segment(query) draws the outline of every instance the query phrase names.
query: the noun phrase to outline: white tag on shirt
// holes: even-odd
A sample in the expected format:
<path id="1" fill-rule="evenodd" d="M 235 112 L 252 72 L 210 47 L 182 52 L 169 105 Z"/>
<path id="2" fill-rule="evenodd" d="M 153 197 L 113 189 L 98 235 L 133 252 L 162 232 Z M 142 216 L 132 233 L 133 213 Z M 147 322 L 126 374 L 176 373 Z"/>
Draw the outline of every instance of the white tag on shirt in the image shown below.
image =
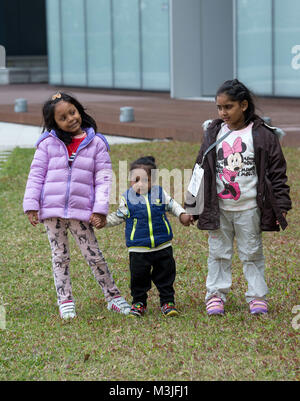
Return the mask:
<path id="1" fill-rule="evenodd" d="M 204 173 L 204 169 L 200 167 L 201 166 L 197 163 L 194 168 L 192 176 L 188 187 L 188 191 L 195 197 L 197 196 Z"/>

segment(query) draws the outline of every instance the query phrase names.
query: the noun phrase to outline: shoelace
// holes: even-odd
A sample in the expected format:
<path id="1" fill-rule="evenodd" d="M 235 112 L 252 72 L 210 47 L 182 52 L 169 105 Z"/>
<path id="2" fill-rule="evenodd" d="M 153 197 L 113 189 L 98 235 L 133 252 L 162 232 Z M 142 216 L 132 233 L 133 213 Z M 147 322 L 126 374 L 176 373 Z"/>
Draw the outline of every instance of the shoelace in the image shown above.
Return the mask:
<path id="1" fill-rule="evenodd" d="M 120 298 L 116 298 L 112 301 L 114 301 L 112 304 L 112 308 L 116 310 L 120 311 L 120 309 L 123 309 L 121 308 L 127 306 L 127 303 L 124 298 L 123 300 L 120 296 Z"/>

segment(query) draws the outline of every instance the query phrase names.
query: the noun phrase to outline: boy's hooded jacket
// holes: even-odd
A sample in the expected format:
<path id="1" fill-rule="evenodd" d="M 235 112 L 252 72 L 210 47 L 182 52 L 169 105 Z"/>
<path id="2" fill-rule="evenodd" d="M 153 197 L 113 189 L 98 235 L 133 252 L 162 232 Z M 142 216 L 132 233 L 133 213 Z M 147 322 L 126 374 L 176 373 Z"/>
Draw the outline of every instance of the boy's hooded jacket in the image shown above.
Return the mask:
<path id="1" fill-rule="evenodd" d="M 67 147 L 57 136 L 54 130 L 43 133 L 37 143 L 37 148 L 31 166 L 24 197 L 23 206 L 24 212 L 31 210 L 39 210 L 39 220 L 56 217 L 88 221 L 92 213 L 107 214 L 109 207 L 109 199 L 112 176 L 111 161 L 108 151 L 109 147 L 105 137 L 100 134 L 96 134 L 92 128 L 85 129 L 87 137 L 81 142 L 71 166 L 69 164 Z"/>
<path id="2" fill-rule="evenodd" d="M 280 144 L 278 136 L 275 129 L 266 125 L 262 119 L 258 118 L 253 121 L 252 133 L 254 148 L 256 169 L 258 177 L 257 192 L 257 205 L 261 212 L 261 229 L 264 231 L 279 231 L 279 226 L 275 223 L 278 221 L 283 230 L 287 227 L 287 223 L 281 212 L 286 212 L 291 209 L 291 200 L 289 194 L 289 186 L 287 185 L 286 166 L 286 162 Z M 216 186 L 216 152 L 215 148 L 206 155 L 203 167 L 205 171 L 204 178 L 204 191 L 205 195 L 204 204 L 204 210 L 200 216 L 195 216 L 198 220 L 198 228 L 204 230 L 215 230 L 220 228 L 220 220 L 219 203 Z M 221 128 L 222 119 L 212 121 L 205 132 L 203 143 L 200 149 L 196 162 L 201 163 L 204 152 L 210 145 L 214 143 Z"/>

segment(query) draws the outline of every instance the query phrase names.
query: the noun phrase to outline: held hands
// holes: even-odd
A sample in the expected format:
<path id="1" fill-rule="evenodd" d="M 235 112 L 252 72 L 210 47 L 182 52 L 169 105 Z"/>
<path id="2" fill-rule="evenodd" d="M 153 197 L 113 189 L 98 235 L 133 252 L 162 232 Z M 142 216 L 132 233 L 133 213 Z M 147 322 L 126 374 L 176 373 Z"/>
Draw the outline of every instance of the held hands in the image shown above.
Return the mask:
<path id="1" fill-rule="evenodd" d="M 34 210 L 29 210 L 31 211 L 27 211 L 26 213 L 30 223 L 35 227 L 39 222 L 38 215 L 38 211 Z"/>
<path id="2" fill-rule="evenodd" d="M 95 228 L 99 229 L 103 228 L 106 224 L 106 216 L 102 214 L 94 213 L 93 213 L 90 218 L 90 222 Z"/>
<path id="3" fill-rule="evenodd" d="M 180 222 L 185 226 L 190 226 L 190 224 L 194 225 L 194 220 L 192 215 L 186 213 L 182 213 L 179 218 Z"/>

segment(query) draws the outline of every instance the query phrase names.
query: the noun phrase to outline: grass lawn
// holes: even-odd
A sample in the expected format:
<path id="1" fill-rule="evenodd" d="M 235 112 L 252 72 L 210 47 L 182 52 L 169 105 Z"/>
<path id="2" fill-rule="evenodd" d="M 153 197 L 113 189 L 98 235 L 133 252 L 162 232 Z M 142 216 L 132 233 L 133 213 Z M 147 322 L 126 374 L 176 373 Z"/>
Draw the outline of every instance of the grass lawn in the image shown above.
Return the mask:
<path id="1" fill-rule="evenodd" d="M 233 285 L 226 304 L 226 316 L 208 318 L 204 305 L 207 252 L 207 233 L 192 227 L 184 227 L 174 218 L 170 216 L 174 234 L 173 246 L 177 265 L 176 300 L 180 315 L 176 318 L 165 318 L 161 315 L 156 287 L 149 292 L 148 314 L 140 320 L 108 312 L 102 293 L 71 237 L 71 275 L 78 317 L 67 324 L 59 318 L 52 274 L 50 248 L 43 224 L 33 229 L 22 212 L 22 201 L 28 173 L 34 150 L 16 148 L 0 172 L 0 275 L 0 305 L 3 315 L 6 311 L 6 324 L 0 330 L 0 380 L 41 380 L 98 380 L 103 381 L 128 380 L 145 381 L 168 380 L 174 381 L 239 380 L 295 381 L 300 379 L 299 356 L 300 305 L 297 314 L 294 308 L 299 305 L 300 213 L 300 149 L 285 148 L 293 209 L 288 215 L 289 228 L 284 232 L 263 234 L 266 263 L 266 277 L 269 288 L 269 314 L 265 317 L 250 316 L 244 297 L 246 286 L 238 256 L 233 259 Z M 110 148 L 114 171 L 118 174 L 118 160 L 132 161 L 142 155 L 151 154 L 155 156 L 159 169 L 192 168 L 199 145 L 177 142 L 155 142 L 133 145 L 115 145 Z M 99 243 L 122 294 L 130 302 L 128 255 L 124 239 L 124 225 L 97 231 Z M 111 210 L 115 210 L 117 205 L 112 205 Z"/>

